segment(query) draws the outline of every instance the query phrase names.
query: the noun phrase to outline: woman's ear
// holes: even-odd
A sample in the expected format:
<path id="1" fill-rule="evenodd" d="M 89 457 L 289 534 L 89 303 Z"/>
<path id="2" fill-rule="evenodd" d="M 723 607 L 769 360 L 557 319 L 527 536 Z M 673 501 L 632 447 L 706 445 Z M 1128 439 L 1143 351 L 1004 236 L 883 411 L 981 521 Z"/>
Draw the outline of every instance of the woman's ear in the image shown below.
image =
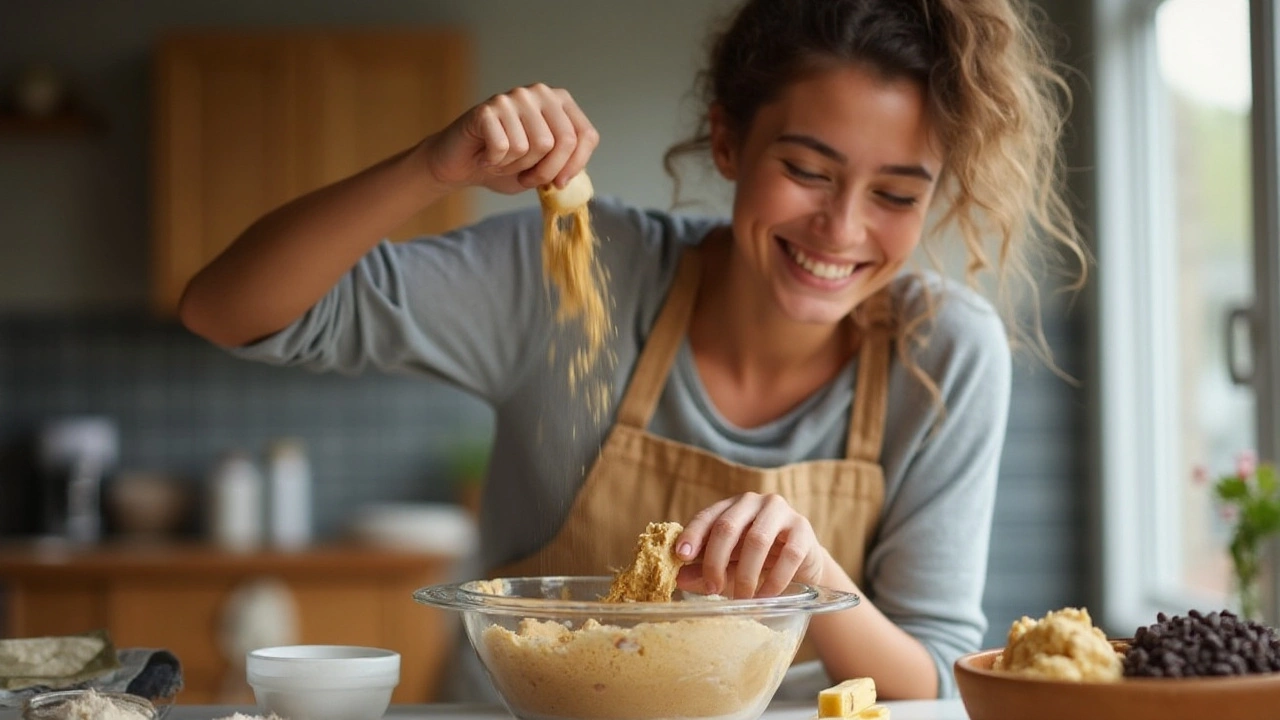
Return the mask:
<path id="1" fill-rule="evenodd" d="M 736 181 L 738 154 L 738 144 L 736 135 L 730 128 L 723 107 L 718 104 L 714 104 L 710 107 L 708 115 L 711 152 L 713 160 L 720 174 L 727 180 Z"/>

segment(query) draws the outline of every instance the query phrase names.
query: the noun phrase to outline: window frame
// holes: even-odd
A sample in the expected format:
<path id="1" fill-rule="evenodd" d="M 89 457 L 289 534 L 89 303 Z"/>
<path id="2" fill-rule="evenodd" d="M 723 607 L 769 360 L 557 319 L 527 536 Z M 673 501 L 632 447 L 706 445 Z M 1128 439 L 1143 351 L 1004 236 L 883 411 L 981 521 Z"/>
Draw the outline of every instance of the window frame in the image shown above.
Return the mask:
<path id="1" fill-rule="evenodd" d="M 1176 258 L 1158 239 L 1172 236 L 1173 210 L 1157 201 L 1172 196 L 1173 158 L 1157 149 L 1169 146 L 1168 99 L 1162 83 L 1150 81 L 1159 75 L 1155 19 L 1162 0 L 1094 0 L 1096 64 L 1094 76 L 1097 167 L 1097 287 L 1095 364 L 1098 372 L 1096 440 L 1099 490 L 1097 496 L 1101 622 L 1110 634 L 1123 634 L 1152 621 L 1158 611 L 1185 613 L 1188 608 L 1218 605 L 1220 600 L 1169 584 L 1181 567 L 1181 546 L 1176 540 L 1181 517 L 1180 494 L 1168 492 L 1169 481 L 1182 475 L 1172 451 L 1178 441 L 1178 394 L 1159 391 L 1177 381 L 1176 314 L 1162 298 L 1172 297 Z M 1255 76 L 1255 110 L 1259 83 Z"/>
<path id="2" fill-rule="evenodd" d="M 1255 296 L 1251 314 L 1253 383 L 1258 405 L 1257 418 L 1259 456 L 1265 460 L 1280 461 L 1280 106 L 1280 49 L 1280 24 L 1277 19 L 1274 0 L 1250 0 L 1251 58 L 1253 81 L 1252 131 L 1254 138 L 1252 179 L 1253 185 Z M 1274 626 L 1280 623 L 1280 537 L 1270 543 L 1272 581 L 1263 598 L 1267 621 Z"/>

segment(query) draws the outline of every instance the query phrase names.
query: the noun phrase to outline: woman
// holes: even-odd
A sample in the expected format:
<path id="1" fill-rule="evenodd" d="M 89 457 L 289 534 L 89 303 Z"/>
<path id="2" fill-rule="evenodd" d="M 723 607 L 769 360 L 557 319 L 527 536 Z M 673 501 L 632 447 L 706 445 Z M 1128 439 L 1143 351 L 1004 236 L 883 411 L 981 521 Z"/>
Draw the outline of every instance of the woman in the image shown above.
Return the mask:
<path id="1" fill-rule="evenodd" d="M 777 593 L 791 579 L 857 591 L 865 601 L 853 610 L 814 618 L 810 638 L 822 671 L 807 686 L 870 675 L 886 699 L 952 695 L 951 662 L 980 643 L 986 624 L 980 607 L 998 462 L 1005 432 L 1010 376 L 1006 322 L 974 292 L 930 274 L 904 272 L 933 214 L 958 231 L 973 271 L 989 268 L 983 241 L 998 243 L 997 277 L 1026 277 L 1022 258 L 1034 238 L 1050 238 L 1084 258 L 1058 189 L 1061 85 L 1015 0 L 748 0 L 715 43 L 705 78 L 706 116 L 696 136 L 667 155 L 704 150 L 735 188 L 732 219 L 696 218 L 634 209 L 600 198 L 591 207 L 612 297 L 613 413 L 593 424 L 565 380 L 564 334 L 542 281 L 540 216 L 536 209 L 495 217 L 439 237 L 393 245 L 379 240 L 431 202 L 466 186 L 516 194 L 550 182 L 560 187 L 584 169 L 597 143 L 597 132 L 566 91 L 536 85 L 493 96 L 411 149 L 267 214 L 192 281 L 182 302 L 182 319 L 195 332 L 248 358 L 352 372 L 372 367 L 440 377 L 491 402 L 496 412 L 496 438 L 481 520 L 482 556 L 487 574 L 598 574 L 620 564 L 646 521 L 681 520 L 684 586 L 737 595 Z"/>

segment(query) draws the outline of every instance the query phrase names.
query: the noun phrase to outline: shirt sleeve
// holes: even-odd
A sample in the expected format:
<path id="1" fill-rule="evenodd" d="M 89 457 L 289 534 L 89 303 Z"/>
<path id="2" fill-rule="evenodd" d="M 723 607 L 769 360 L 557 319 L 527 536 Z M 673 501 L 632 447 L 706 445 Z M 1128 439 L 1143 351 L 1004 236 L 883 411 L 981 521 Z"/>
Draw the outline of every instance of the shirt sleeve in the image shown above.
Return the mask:
<path id="1" fill-rule="evenodd" d="M 987 303 L 966 290 L 954 289 L 939 299 L 938 314 L 924 344 L 914 351 L 921 366 L 940 387 L 942 406 L 912 374 L 899 367 L 900 391 L 892 393 L 890 414 L 910 419 L 889 425 L 901 429 L 904 436 L 886 438 L 885 470 L 896 474 L 867 562 L 864 591 L 882 613 L 923 644 L 934 658 L 938 672 L 940 697 L 951 697 L 956 691 L 952 665 L 961 654 L 978 650 L 987 626 L 982 604 L 999 463 L 1004 443 L 1011 387 L 1011 358 L 1003 323 Z"/>
<path id="2" fill-rule="evenodd" d="M 541 267 L 541 213 L 534 208 L 498 215 L 450 233 L 398 243 L 384 241 L 361 259 L 326 295 L 291 325 L 261 340 L 230 351 L 242 357 L 281 365 L 300 365 L 313 370 L 357 374 L 371 367 L 380 371 L 421 374 L 440 378 L 491 402 L 501 402 L 536 357 L 545 358 L 551 311 Z"/>

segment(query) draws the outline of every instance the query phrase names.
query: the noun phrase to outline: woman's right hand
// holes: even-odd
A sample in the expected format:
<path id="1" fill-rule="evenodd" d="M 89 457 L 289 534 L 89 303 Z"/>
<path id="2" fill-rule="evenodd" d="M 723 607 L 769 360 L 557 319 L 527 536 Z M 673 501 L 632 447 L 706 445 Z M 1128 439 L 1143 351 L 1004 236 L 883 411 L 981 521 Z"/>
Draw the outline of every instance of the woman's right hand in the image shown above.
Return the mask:
<path id="1" fill-rule="evenodd" d="M 467 111 L 443 130 L 427 138 L 419 148 L 424 154 L 427 168 L 437 183 L 454 189 L 479 185 L 500 193 L 513 194 L 548 183 L 561 187 L 582 170 L 599 142 L 598 133 L 567 91 L 539 83 L 496 95 Z"/>

